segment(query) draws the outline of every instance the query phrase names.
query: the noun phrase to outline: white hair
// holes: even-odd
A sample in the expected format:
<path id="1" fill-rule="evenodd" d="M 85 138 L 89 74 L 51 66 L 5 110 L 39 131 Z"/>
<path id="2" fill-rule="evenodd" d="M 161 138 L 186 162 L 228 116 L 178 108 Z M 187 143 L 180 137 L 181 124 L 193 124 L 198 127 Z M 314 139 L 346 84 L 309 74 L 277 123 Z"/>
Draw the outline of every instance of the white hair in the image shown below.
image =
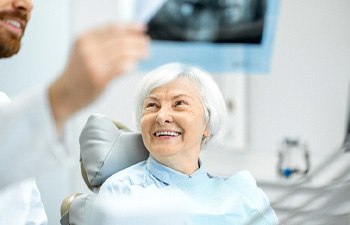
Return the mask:
<path id="1" fill-rule="evenodd" d="M 135 119 L 136 125 L 140 130 L 140 125 L 143 109 L 144 101 L 152 91 L 156 88 L 166 84 L 178 78 L 183 77 L 187 78 L 193 82 L 197 86 L 200 93 L 200 99 L 204 109 L 205 119 L 209 133 L 209 136 L 206 142 L 217 137 L 221 137 L 225 134 L 227 127 L 227 111 L 225 102 L 221 92 L 217 84 L 208 73 L 196 67 L 180 63 L 170 63 L 159 67 L 147 73 L 138 85 L 136 96 L 136 102 Z"/>

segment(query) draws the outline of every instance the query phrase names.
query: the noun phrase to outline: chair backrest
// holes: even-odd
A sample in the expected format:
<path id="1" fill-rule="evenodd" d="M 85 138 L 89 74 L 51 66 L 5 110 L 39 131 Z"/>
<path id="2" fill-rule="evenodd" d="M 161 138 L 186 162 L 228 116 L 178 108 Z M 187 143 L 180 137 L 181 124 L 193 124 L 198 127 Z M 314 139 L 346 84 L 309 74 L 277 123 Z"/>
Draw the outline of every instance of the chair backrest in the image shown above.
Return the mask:
<path id="1" fill-rule="evenodd" d="M 94 190 L 100 186 L 105 180 L 113 174 L 134 164 L 147 159 L 149 154 L 143 143 L 141 133 L 128 131 L 119 124 L 103 115 L 98 114 L 94 114 L 89 117 L 87 122 L 81 133 L 79 140 L 80 144 L 80 149 L 82 172 L 86 172 L 87 181 L 86 182 L 89 187 Z"/>
<path id="2" fill-rule="evenodd" d="M 88 119 L 82 131 L 79 139 L 80 147 L 81 173 L 86 184 L 95 194 L 74 194 L 65 198 L 62 203 L 61 208 L 61 225 L 79 225 L 86 224 L 84 216 L 89 214 L 87 206 L 94 198 L 100 187 L 108 177 L 119 171 L 139 162 L 147 159 L 149 154 L 143 143 L 142 138 L 140 133 L 129 131 L 124 126 L 101 114 L 93 114 Z"/>

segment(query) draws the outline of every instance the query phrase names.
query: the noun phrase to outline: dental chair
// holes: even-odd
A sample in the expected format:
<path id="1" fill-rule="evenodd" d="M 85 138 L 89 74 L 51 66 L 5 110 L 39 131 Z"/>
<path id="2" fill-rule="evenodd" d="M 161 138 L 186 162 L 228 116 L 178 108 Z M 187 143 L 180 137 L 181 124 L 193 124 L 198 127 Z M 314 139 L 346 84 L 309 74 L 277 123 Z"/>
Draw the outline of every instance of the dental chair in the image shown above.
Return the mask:
<path id="1" fill-rule="evenodd" d="M 93 192 L 89 193 L 79 193 L 73 194 L 65 198 L 61 205 L 61 225 L 80 225 L 87 224 L 87 219 L 91 212 L 87 206 L 93 202 L 98 192 L 100 187 L 108 177 L 121 170 L 146 159 L 149 154 L 144 146 L 140 133 L 132 132 L 122 125 L 110 119 L 103 115 L 97 114 L 93 114 L 88 119 L 82 131 L 79 139 L 80 145 L 80 163 L 82 176 L 87 186 Z"/>

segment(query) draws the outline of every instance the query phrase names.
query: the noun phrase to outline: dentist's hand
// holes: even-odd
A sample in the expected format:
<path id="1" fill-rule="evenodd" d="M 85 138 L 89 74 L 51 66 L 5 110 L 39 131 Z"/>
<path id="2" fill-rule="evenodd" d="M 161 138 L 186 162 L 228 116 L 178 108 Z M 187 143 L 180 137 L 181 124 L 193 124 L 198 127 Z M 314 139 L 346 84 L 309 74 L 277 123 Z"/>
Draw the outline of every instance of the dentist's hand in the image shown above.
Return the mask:
<path id="1" fill-rule="evenodd" d="M 113 24 L 90 31 L 82 35 L 77 39 L 73 48 L 67 65 L 62 74 L 58 78 L 49 88 L 49 99 L 53 115 L 58 129 L 60 129 L 65 121 L 74 113 L 90 103 L 100 94 L 111 80 L 136 67 L 138 61 L 148 56 L 149 37 L 145 35 L 145 27 L 138 25 L 117 25 Z"/>

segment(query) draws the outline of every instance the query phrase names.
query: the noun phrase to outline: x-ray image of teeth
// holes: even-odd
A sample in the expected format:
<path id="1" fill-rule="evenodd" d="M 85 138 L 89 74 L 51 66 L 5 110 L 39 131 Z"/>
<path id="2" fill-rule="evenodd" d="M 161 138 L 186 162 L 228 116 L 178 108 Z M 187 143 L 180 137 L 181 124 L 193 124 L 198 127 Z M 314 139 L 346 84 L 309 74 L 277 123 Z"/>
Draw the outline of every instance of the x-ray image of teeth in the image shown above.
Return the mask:
<path id="1" fill-rule="evenodd" d="M 153 39 L 160 40 L 183 41 L 204 41 L 213 42 L 236 43 L 248 43 L 257 44 L 261 43 L 263 32 L 266 0 L 167 0 L 150 21 L 148 25 L 150 35 Z"/>

